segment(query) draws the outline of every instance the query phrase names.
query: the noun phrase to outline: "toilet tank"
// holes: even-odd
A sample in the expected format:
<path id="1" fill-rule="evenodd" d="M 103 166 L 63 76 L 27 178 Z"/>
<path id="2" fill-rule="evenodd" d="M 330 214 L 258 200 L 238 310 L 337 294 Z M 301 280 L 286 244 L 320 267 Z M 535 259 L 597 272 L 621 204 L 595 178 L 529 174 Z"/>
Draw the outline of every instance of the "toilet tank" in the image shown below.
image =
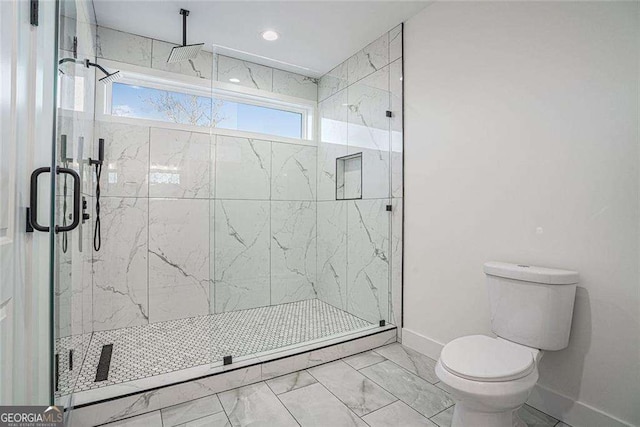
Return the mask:
<path id="1" fill-rule="evenodd" d="M 492 331 L 500 337 L 529 347 L 544 350 L 560 350 L 568 346 L 578 276 L 578 272 L 523 265 L 495 262 L 488 262 L 484 264 L 490 302 Z"/>

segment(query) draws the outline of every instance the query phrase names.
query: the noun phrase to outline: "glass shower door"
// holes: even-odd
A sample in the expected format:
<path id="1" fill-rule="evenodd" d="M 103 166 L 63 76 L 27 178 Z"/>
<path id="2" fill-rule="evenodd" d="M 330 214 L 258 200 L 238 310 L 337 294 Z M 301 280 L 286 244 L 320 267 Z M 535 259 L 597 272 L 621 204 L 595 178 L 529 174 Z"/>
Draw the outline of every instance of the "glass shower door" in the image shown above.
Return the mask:
<path id="1" fill-rule="evenodd" d="M 87 61 L 95 63 L 94 42 L 94 27 L 89 18 L 89 5 L 81 1 L 63 0 L 59 2 L 58 28 L 59 32 L 57 83 L 57 116 L 55 130 L 56 151 L 55 164 L 62 173 L 58 173 L 55 189 L 55 223 L 57 227 L 54 237 L 54 367 L 55 371 L 54 384 L 56 399 L 59 404 L 68 405 L 89 343 L 91 328 L 92 291 L 92 263 L 94 219 L 94 163 L 91 159 L 95 159 L 93 127 L 95 68 L 88 66 Z"/>

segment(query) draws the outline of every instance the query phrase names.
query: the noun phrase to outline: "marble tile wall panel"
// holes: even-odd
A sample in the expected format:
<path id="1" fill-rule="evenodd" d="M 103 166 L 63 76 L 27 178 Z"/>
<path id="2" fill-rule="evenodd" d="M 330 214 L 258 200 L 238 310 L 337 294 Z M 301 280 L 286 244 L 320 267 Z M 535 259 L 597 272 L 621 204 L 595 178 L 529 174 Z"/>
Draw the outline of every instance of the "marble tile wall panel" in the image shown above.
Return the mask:
<path id="1" fill-rule="evenodd" d="M 198 198 L 209 198 L 210 194 L 211 140 L 209 134 L 159 128 L 151 128 L 150 135 L 149 197 Z"/>
<path id="2" fill-rule="evenodd" d="M 216 313 L 270 305 L 270 201 L 224 200 L 217 200 L 213 202 L 214 208 L 214 229 L 215 237 L 214 250 L 211 259 L 214 264 L 215 284 L 215 309 Z"/>
<path id="3" fill-rule="evenodd" d="M 152 49 L 151 68 L 206 79 L 212 79 L 213 53 L 203 50 L 201 50 L 195 59 L 173 63 L 166 63 L 173 47 L 178 45 L 154 39 L 152 42 Z"/>
<path id="4" fill-rule="evenodd" d="M 271 200 L 316 200 L 316 186 L 317 148 L 300 145 L 280 143 L 272 142 L 272 167 Z"/>
<path id="5" fill-rule="evenodd" d="M 156 322 L 208 314 L 210 305 L 209 242 L 209 201 L 193 199 L 151 199 L 149 205 L 149 322 Z"/>
<path id="6" fill-rule="evenodd" d="M 363 152 L 363 183 L 362 194 L 363 198 L 374 198 L 389 197 L 390 185 L 390 136 L 389 132 L 390 120 L 385 114 L 389 107 L 389 67 L 385 67 L 348 88 L 349 113 L 348 118 L 348 149 L 350 154 Z"/>
<path id="7" fill-rule="evenodd" d="M 392 197 L 403 197 L 403 110 L 402 73 L 402 59 L 398 59 L 389 66 L 390 96 L 390 109 L 393 115 L 391 119 L 390 127 L 391 137 L 391 187 Z"/>
<path id="8" fill-rule="evenodd" d="M 138 197 L 148 197 L 149 142 L 149 127 L 109 122 L 96 122 L 95 137 L 105 139 L 105 160 L 101 180 L 101 196 Z"/>
<path id="9" fill-rule="evenodd" d="M 388 33 L 389 41 L 389 61 L 392 62 L 403 56 L 402 55 L 402 47 L 403 38 L 402 32 L 403 30 L 402 23 L 394 28 Z"/>
<path id="10" fill-rule="evenodd" d="M 316 101 L 318 96 L 318 86 L 317 79 L 285 71 L 274 69 L 273 72 L 273 92 L 285 95 Z"/>
<path id="11" fill-rule="evenodd" d="M 147 265 L 148 220 L 148 199 L 138 198 L 102 197 L 101 202 L 102 246 L 100 251 L 94 253 L 93 323 L 95 331 L 147 324 L 149 319 L 148 312 Z"/>
<path id="12" fill-rule="evenodd" d="M 392 200 L 390 252 L 391 258 L 390 293 L 389 302 L 390 300 L 390 312 L 389 316 L 390 322 L 399 327 L 398 332 L 399 341 L 401 342 L 402 322 L 402 294 L 403 264 L 403 198 L 396 198 Z"/>
<path id="13" fill-rule="evenodd" d="M 346 61 L 337 66 L 319 79 L 318 84 L 318 101 L 320 102 L 346 88 L 348 84 L 348 62 Z"/>
<path id="14" fill-rule="evenodd" d="M 317 172 L 318 177 L 317 200 L 336 200 L 336 159 L 345 156 L 347 152 L 348 113 L 347 96 L 347 91 L 342 91 L 337 94 L 320 103 L 319 106 L 319 118 L 318 163 Z"/>
<path id="15" fill-rule="evenodd" d="M 317 206 L 317 255 L 318 295 L 320 299 L 340 309 L 346 309 L 347 293 L 347 206 L 348 202 L 336 201 L 318 201 Z"/>
<path id="16" fill-rule="evenodd" d="M 348 81 L 349 85 L 353 84 L 368 75 L 381 69 L 389 63 L 389 34 L 386 33 L 348 59 Z"/>
<path id="17" fill-rule="evenodd" d="M 348 281 L 347 312 L 376 324 L 379 320 L 389 320 L 389 251 L 390 213 L 386 211 L 387 200 L 361 200 L 348 202 L 347 221 L 348 238 L 347 251 L 347 275 Z"/>
<path id="18" fill-rule="evenodd" d="M 147 67 L 151 67 L 151 63 L 152 39 L 100 26 L 98 26 L 97 31 L 96 53 L 97 57 Z"/>
<path id="19" fill-rule="evenodd" d="M 271 304 L 277 304 L 317 298 L 316 263 L 316 202 L 308 201 L 271 201 Z"/>
<path id="20" fill-rule="evenodd" d="M 216 199 L 242 199 L 269 200 L 271 192 L 271 142 L 262 140 L 221 136 L 217 136 L 216 140 L 215 195 Z"/>
<path id="21" fill-rule="evenodd" d="M 273 69 L 265 66 L 220 55 L 218 55 L 217 68 L 217 80 L 222 82 L 229 83 L 231 79 L 238 79 L 240 82 L 231 82 L 238 85 L 256 89 L 271 91 L 273 90 Z"/>

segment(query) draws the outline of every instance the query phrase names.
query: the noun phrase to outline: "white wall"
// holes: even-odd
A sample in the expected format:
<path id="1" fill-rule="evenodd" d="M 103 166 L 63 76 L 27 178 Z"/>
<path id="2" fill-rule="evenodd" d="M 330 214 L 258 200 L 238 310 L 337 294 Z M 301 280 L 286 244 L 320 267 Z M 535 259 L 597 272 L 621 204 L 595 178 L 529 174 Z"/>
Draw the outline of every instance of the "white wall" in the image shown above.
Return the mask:
<path id="1" fill-rule="evenodd" d="M 615 420 L 640 425 L 640 389 L 639 180 L 638 105 L 639 2 L 462 3 L 435 3 L 408 21 L 405 28 L 406 233 L 405 258 L 405 331 L 411 331 L 414 344 L 428 350 L 461 335 L 491 332 L 482 263 L 493 259 L 578 270 L 581 276 L 569 349 L 547 354 L 541 364 L 540 389 L 535 392 L 531 402 L 575 425 L 604 425 L 598 410 L 612 416 L 605 425 L 617 425 Z M 573 405 L 547 389 L 580 401 Z"/>

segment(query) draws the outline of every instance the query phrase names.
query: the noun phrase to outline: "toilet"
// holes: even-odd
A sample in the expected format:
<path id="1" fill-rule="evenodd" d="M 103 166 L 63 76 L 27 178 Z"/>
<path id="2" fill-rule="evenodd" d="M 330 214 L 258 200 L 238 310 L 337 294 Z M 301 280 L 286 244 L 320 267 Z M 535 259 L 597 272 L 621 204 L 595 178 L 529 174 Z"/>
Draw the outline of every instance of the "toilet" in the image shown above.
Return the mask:
<path id="1" fill-rule="evenodd" d="M 538 366 L 544 351 L 556 351 L 568 347 L 578 273 L 571 271 L 497 262 L 489 262 L 484 264 L 490 304 L 492 330 L 497 337 L 474 335 L 457 338 L 445 345 L 436 366 L 436 374 L 456 403 L 451 427 L 527 427 L 517 414 L 517 410 L 525 403 L 538 379 Z"/>

